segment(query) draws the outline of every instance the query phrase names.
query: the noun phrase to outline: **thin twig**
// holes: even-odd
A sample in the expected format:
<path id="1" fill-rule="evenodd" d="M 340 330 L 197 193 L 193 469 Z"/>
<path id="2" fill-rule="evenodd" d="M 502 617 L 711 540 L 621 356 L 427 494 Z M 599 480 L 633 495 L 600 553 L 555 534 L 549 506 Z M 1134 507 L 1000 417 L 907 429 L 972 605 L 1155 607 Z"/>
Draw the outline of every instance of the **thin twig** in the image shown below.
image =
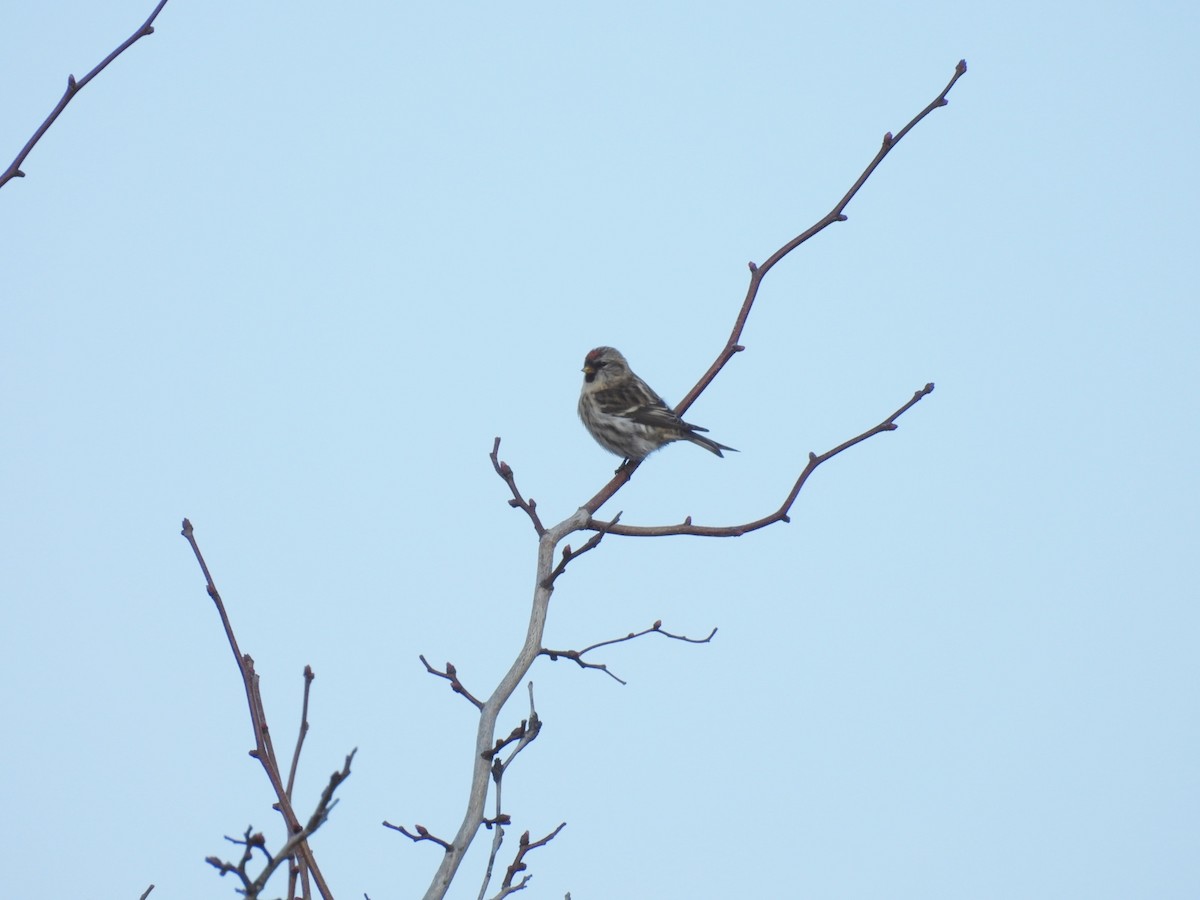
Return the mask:
<path id="1" fill-rule="evenodd" d="M 278 800 L 277 807 L 284 819 L 289 834 L 295 834 L 303 829 L 293 808 L 283 781 L 271 739 L 253 659 L 247 654 L 241 653 L 224 604 L 195 538 L 192 523 L 185 517 L 181 532 L 192 548 L 206 581 L 206 590 L 216 606 L 243 680 L 255 738 L 255 748 L 249 754 L 260 761 Z M 327 900 L 332 896 L 307 843 L 301 842 L 296 850 L 301 854 L 305 867 L 311 872 L 319 892 Z"/>
<path id="2" fill-rule="evenodd" d="M 581 668 L 600 670 L 624 686 L 628 683 L 608 669 L 607 664 L 592 663 L 581 658 L 586 654 L 599 648 L 636 639 L 648 634 L 659 634 L 667 638 L 695 644 L 710 642 L 718 631 L 715 626 L 706 638 L 696 639 L 663 631 L 661 620 L 657 620 L 651 627 L 639 632 L 630 633 L 623 637 L 599 642 L 579 650 L 561 650 L 543 649 L 540 654 L 548 656 L 552 661 L 562 658 L 576 662 Z"/>
<path id="3" fill-rule="evenodd" d="M 11 164 L 0 176 L 0 189 L 13 178 L 26 176 L 20 167 L 34 147 L 77 93 L 115 59 L 141 38 L 154 33 L 153 23 L 168 0 L 160 0 L 147 20 L 125 41 L 81 79 L 77 81 L 72 74 L 68 76 L 67 88 L 58 103 L 18 154 Z"/>
<path id="4" fill-rule="evenodd" d="M 268 853 L 268 864 L 253 882 L 247 893 L 248 897 L 256 897 L 264 888 L 276 868 L 284 861 L 299 853 L 300 849 L 307 846 L 307 841 L 328 819 L 329 814 L 338 802 L 333 796 L 338 786 L 350 776 L 352 761 L 357 752 L 357 747 L 346 756 L 343 768 L 332 774 L 318 801 L 316 808 L 303 828 L 292 835 L 280 850 L 272 858 Z M 301 872 L 306 867 L 300 866 Z"/>
<path id="5" fill-rule="evenodd" d="M 959 60 L 952 77 L 936 98 L 911 120 L 894 136 L 890 132 L 885 134 L 880 149 L 852 186 L 829 212 L 809 228 L 782 246 L 761 265 L 749 264 L 750 279 L 746 295 L 726 344 L 710 367 L 674 409 L 681 416 L 711 383 L 726 364 L 735 354 L 745 349 L 739 342 L 763 278 L 782 259 L 802 244 L 835 222 L 847 221 L 844 210 L 886 156 L 909 131 L 933 111 L 948 104 L 947 95 L 967 69 L 966 60 Z M 593 514 L 628 481 L 640 463 L 635 463 L 618 469 L 614 477 L 584 506 Z"/>
<path id="6" fill-rule="evenodd" d="M 530 835 L 528 831 L 524 832 L 520 840 L 519 849 L 512 864 L 508 868 L 505 879 L 502 883 L 500 892 L 494 896 L 491 900 L 500 900 L 510 894 L 523 889 L 531 878 L 526 874 L 518 884 L 513 885 L 513 877 L 528 868 L 523 858 L 531 851 L 546 845 L 558 835 L 567 823 L 563 822 L 550 833 L 538 841 L 530 842 Z"/>
<path id="7" fill-rule="evenodd" d="M 927 395 L 933 392 L 934 385 L 930 383 L 923 388 L 915 392 L 912 398 L 879 424 L 820 455 L 810 453 L 808 462 L 780 507 L 775 512 L 750 522 L 728 526 L 705 526 L 693 524 L 690 515 L 680 524 L 659 526 L 614 525 L 606 522 L 590 522 L 588 526 L 604 533 L 628 536 L 654 536 L 687 535 L 710 537 L 736 537 L 768 526 L 777 522 L 790 522 L 789 512 L 809 476 L 823 463 L 853 446 L 875 435 L 896 430 L 895 420 Z"/>
<path id="8" fill-rule="evenodd" d="M 144 892 L 140 895 L 139 900 L 146 900 L 154 889 L 156 885 L 150 884 Z"/>
<path id="9" fill-rule="evenodd" d="M 242 895 L 248 894 L 252 881 L 247 871 L 247 866 L 251 862 L 254 848 L 258 848 L 270 861 L 273 857 L 265 848 L 265 836 L 261 833 L 254 833 L 252 826 L 248 826 L 241 840 L 225 836 L 226 840 L 244 848 L 242 856 L 237 864 L 222 860 L 218 857 L 212 856 L 206 858 L 206 862 L 216 868 L 221 876 L 232 873 L 237 876 L 243 885 Z"/>
<path id="10" fill-rule="evenodd" d="M 403 826 L 394 825 L 386 820 L 382 821 L 383 826 L 396 831 L 411 839 L 414 843 L 422 841 L 429 841 L 437 844 L 442 847 L 445 851 L 449 852 L 453 849 L 450 843 L 433 835 L 423 826 L 419 824 L 415 825 L 416 834 L 411 833 Z"/>
<path id="11" fill-rule="evenodd" d="M 518 743 L 518 751 L 535 738 L 539 732 L 542 724 L 534 711 L 529 719 L 524 719 L 504 738 L 496 740 L 494 746 L 483 752 L 480 757 L 493 763 L 493 779 L 495 775 L 494 759 L 505 746 L 514 743 Z"/>
<path id="12" fill-rule="evenodd" d="M 303 672 L 304 682 L 304 687 L 301 718 L 298 736 L 288 776 L 286 788 L 286 794 L 290 801 L 293 795 L 293 788 L 301 750 L 307 733 L 309 729 L 308 710 L 311 686 L 315 676 L 311 666 L 306 665 Z"/>
<path id="13" fill-rule="evenodd" d="M 474 697 L 462 684 L 457 675 L 456 669 L 451 662 L 447 662 L 445 672 L 439 671 L 430 665 L 423 654 L 418 656 L 429 673 L 449 681 L 453 691 L 461 695 L 470 702 L 478 709 L 483 707 L 483 702 Z"/>
<path id="14" fill-rule="evenodd" d="M 332 797 L 338 786 L 350 776 L 352 761 L 357 751 L 357 747 L 346 758 L 342 769 L 333 773 L 320 797 L 316 808 L 305 825 L 293 833 L 277 853 L 271 854 L 266 848 L 266 841 L 263 833 L 254 833 L 251 827 L 247 828 L 242 841 L 226 836 L 226 840 L 245 848 L 241 859 L 235 864 L 213 856 L 205 860 L 223 876 L 230 873 L 236 874 L 244 886 L 240 893 L 249 900 L 256 900 L 279 865 L 299 854 L 299 850 L 316 831 L 327 821 L 329 814 L 338 802 Z M 246 870 L 256 848 L 266 857 L 266 865 L 253 881 Z M 289 883 L 293 888 L 297 869 L 302 873 L 305 867 L 292 865 L 289 869 Z"/>
<path id="15" fill-rule="evenodd" d="M 539 537 L 545 534 L 545 529 L 536 511 L 536 501 L 531 498 L 527 500 L 522 496 L 516 485 L 513 471 L 509 465 L 498 458 L 498 454 L 501 438 L 497 436 L 494 441 L 493 448 L 489 456 L 496 472 L 508 485 L 513 496 L 508 502 L 511 507 L 523 509 L 527 513 Z"/>

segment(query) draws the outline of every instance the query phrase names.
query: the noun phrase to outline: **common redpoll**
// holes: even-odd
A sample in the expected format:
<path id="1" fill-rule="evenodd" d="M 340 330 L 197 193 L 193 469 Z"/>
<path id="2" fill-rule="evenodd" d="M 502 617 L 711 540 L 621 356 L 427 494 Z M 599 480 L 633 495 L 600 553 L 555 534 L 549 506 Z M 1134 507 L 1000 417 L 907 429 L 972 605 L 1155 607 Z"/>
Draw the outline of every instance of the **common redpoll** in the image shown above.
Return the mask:
<path id="1" fill-rule="evenodd" d="M 692 442 L 720 456 L 722 450 L 735 450 L 699 434 L 708 430 L 685 422 L 639 377 L 631 371 L 624 356 L 616 349 L 602 346 L 592 350 L 586 355 L 583 367 L 584 379 L 578 405 L 579 416 L 592 437 L 606 450 L 633 461 L 638 461 L 668 443 L 681 440 Z"/>

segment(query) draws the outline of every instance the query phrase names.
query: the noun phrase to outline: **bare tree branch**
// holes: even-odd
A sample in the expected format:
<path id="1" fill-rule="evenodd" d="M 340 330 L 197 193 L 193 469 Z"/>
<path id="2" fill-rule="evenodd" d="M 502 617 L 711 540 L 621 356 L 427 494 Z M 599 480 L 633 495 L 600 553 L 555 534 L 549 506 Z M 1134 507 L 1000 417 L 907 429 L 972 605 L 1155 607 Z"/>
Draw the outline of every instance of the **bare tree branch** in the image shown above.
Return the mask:
<path id="1" fill-rule="evenodd" d="M 568 564 L 574 559 L 597 547 L 605 534 L 610 532 L 611 528 L 619 522 L 622 513 L 618 512 L 609 523 L 598 522 L 597 534 L 593 535 L 579 550 L 572 550 L 571 545 L 564 545 L 561 561 L 544 581 L 542 586 L 552 590 L 555 581 L 563 572 Z"/>
<path id="2" fill-rule="evenodd" d="M 648 634 L 659 634 L 667 638 L 695 644 L 711 642 L 718 629 L 714 627 L 708 636 L 702 639 L 690 638 L 686 636 L 673 634 L 662 630 L 662 620 L 657 620 L 651 627 L 639 632 L 630 633 L 623 637 L 595 643 L 581 650 L 561 650 L 543 649 L 540 654 L 548 656 L 552 661 L 562 658 L 576 662 L 581 668 L 600 670 L 624 686 L 626 682 L 608 669 L 607 664 L 602 664 L 587 662 L 582 657 L 586 654 L 599 648 L 635 639 Z"/>
<path id="3" fill-rule="evenodd" d="M 444 897 L 473 839 L 484 820 L 483 813 L 491 775 L 490 761 L 494 755 L 493 738 L 499 713 L 539 654 L 550 600 L 553 588 L 543 585 L 553 568 L 555 548 L 568 535 L 585 527 L 589 517 L 587 510 L 581 509 L 567 519 L 547 530 L 539 536 L 536 570 L 537 574 L 530 618 L 524 643 L 509 669 L 480 709 L 480 719 L 476 734 L 476 751 L 472 767 L 468 799 L 462 820 L 453 842 L 439 841 L 447 851 L 424 896 L 427 900 Z"/>
<path id="4" fill-rule="evenodd" d="M 474 697 L 462 684 L 457 677 L 456 669 L 452 663 L 447 662 L 445 672 L 440 671 L 431 666 L 423 655 L 419 655 L 419 658 L 429 673 L 449 681 L 454 692 L 460 694 L 478 709 L 483 707 L 483 702 Z"/>
<path id="5" fill-rule="evenodd" d="M 144 892 L 140 895 L 139 900 L 146 900 L 154 889 L 156 885 L 150 884 Z"/>
<path id="6" fill-rule="evenodd" d="M 352 760 L 357 751 L 357 747 L 346 758 L 342 770 L 334 772 L 322 793 L 316 808 L 303 828 L 293 833 L 278 852 L 273 855 L 267 850 L 264 836 L 260 833 L 252 833 L 252 829 L 248 827 L 243 840 L 226 837 L 229 841 L 246 847 L 241 860 L 236 864 L 221 860 L 217 857 L 209 857 L 205 860 L 215 867 L 222 876 L 231 872 L 237 875 L 243 884 L 242 894 L 249 900 L 256 900 L 264 889 L 277 867 L 297 854 L 300 848 L 327 820 L 329 814 L 338 801 L 332 796 L 339 785 L 349 777 Z M 256 878 L 251 881 L 246 869 L 256 847 L 267 859 L 266 865 Z"/>
<path id="7" fill-rule="evenodd" d="M 520 724 L 520 740 L 505 760 L 494 756 L 492 763 L 492 779 L 495 786 L 494 797 L 495 816 L 490 819 L 484 819 L 483 824 L 490 829 L 494 829 L 493 840 L 477 900 L 483 900 L 492 878 L 497 855 L 503 843 L 505 833 L 503 825 L 511 824 L 511 817 L 503 812 L 502 800 L 503 788 L 503 777 L 507 770 L 519 753 L 532 743 L 541 730 L 541 721 L 537 713 L 534 700 L 533 683 L 529 681 L 528 686 L 530 709 L 529 718 Z"/>
<path id="8" fill-rule="evenodd" d="M 181 532 L 191 547 L 205 578 L 207 591 L 216 607 L 243 680 L 255 738 L 255 748 L 249 755 L 259 760 L 276 794 L 278 810 L 283 817 L 289 834 L 302 833 L 303 828 L 291 803 L 288 791 L 284 784 L 271 739 L 253 659 L 247 654 L 241 653 L 222 599 L 195 539 L 192 523 L 185 517 Z M 326 900 L 331 900 L 332 895 L 318 867 L 314 856 L 306 841 L 300 840 L 293 852 L 299 854 L 316 883 L 318 890 Z"/>
<path id="9" fill-rule="evenodd" d="M 78 92 L 82 90 L 87 84 L 115 59 L 142 37 L 148 36 L 154 33 L 153 23 L 168 0 L 160 0 L 147 20 L 126 40 L 81 79 L 77 81 L 73 75 L 69 75 L 66 90 L 56 106 L 34 133 L 10 165 L 0 176 L 0 188 L 16 177 L 24 177 L 25 173 L 19 168 L 41 138 Z"/>
<path id="10" fill-rule="evenodd" d="M 386 820 L 382 821 L 383 826 L 396 831 L 411 839 L 414 843 L 422 841 L 429 841 L 437 844 L 449 853 L 454 848 L 448 842 L 431 834 L 424 826 L 419 824 L 415 825 L 416 834 L 411 833 L 403 826 L 394 825 Z"/>
<path id="11" fill-rule="evenodd" d="M 884 137 L 880 149 L 855 182 L 831 211 L 806 230 L 782 246 L 761 265 L 749 264 L 750 279 L 746 295 L 726 344 L 716 359 L 696 384 L 674 409 L 681 416 L 711 383 L 729 360 L 737 353 L 745 349 L 739 342 L 740 338 L 764 277 L 778 262 L 802 244 L 835 222 L 847 221 L 844 210 L 885 157 L 907 133 L 934 110 L 948 104 L 947 95 L 967 69 L 966 60 L 959 60 L 952 77 L 936 98 L 911 120 L 894 137 L 890 131 Z M 593 514 L 626 483 L 641 463 L 620 466 L 614 476 L 584 507 Z"/>
<path id="12" fill-rule="evenodd" d="M 568 552 L 557 569 L 554 564 L 555 548 L 570 534 L 587 528 L 605 533 L 635 534 L 648 533 L 615 521 L 601 524 L 593 516 L 627 481 L 639 464 L 622 465 L 608 484 L 567 519 L 547 529 L 537 515 L 534 501 L 526 501 L 517 489 L 511 467 L 498 459 L 500 441 L 497 437 L 490 455 L 495 470 L 512 492 L 511 506 L 525 510 L 538 534 L 537 575 L 529 625 L 522 649 L 490 697 L 482 703 L 468 799 L 463 818 L 453 842 L 437 840 L 447 850 L 424 896 L 426 900 L 443 899 L 471 843 L 485 819 L 483 813 L 491 768 L 487 763 L 497 750 L 492 745 L 498 714 L 536 657 L 543 652 L 541 643 L 555 578 L 577 553 Z M 685 412 L 734 354 L 744 349 L 738 342 L 764 275 L 783 257 L 833 222 L 845 220 L 844 209 L 887 154 L 929 112 L 945 104 L 948 92 L 967 69 L 964 61 L 959 63 L 952 78 L 939 95 L 895 136 L 886 135 L 880 151 L 830 213 L 806 231 L 784 245 L 761 266 L 751 265 L 750 285 L 724 350 L 675 410 L 679 413 Z M 881 425 L 820 457 L 810 458 L 809 468 L 800 478 L 784 506 L 773 521 L 786 520 L 787 511 L 812 467 L 879 431 L 895 429 L 894 421 L 887 420 Z M 703 533 L 702 526 L 694 526 L 688 519 L 681 526 L 665 526 L 663 533 Z M 500 897 L 524 887 L 527 878 L 516 886 L 507 878 Z M 931 384 L 890 418 L 894 419 L 932 388 Z M 745 531 L 770 523 L 764 522 L 731 527 Z"/>
<path id="13" fill-rule="evenodd" d="M 524 832 L 520 840 L 519 849 L 513 863 L 509 866 L 499 892 L 491 900 L 499 900 L 525 888 L 531 876 L 525 875 L 517 885 L 512 884 L 515 875 L 527 869 L 527 865 L 524 861 L 524 857 L 532 850 L 546 845 L 559 834 L 566 824 L 564 821 L 549 834 L 537 841 L 531 842 L 529 831 Z"/>
<path id="14" fill-rule="evenodd" d="M 298 736 L 289 771 L 286 788 L 286 794 L 290 800 L 293 795 L 294 781 L 303 744 L 309 728 L 308 716 L 307 718 L 311 686 L 315 676 L 311 666 L 306 665 L 303 672 L 304 684 L 301 719 Z"/>
<path id="15" fill-rule="evenodd" d="M 534 710 L 529 719 L 522 720 L 520 724 L 505 738 L 497 739 L 494 746 L 483 754 L 485 759 L 492 761 L 492 772 L 494 780 L 496 773 L 495 763 L 497 755 L 505 746 L 516 742 L 518 745 L 512 756 L 535 738 L 540 731 L 542 723 Z M 503 764 L 507 766 L 507 761 Z"/>
<path id="16" fill-rule="evenodd" d="M 489 456 L 498 475 L 504 480 L 511 490 L 513 497 L 509 502 L 510 506 L 524 510 L 530 518 L 535 530 L 539 537 L 545 534 L 545 529 L 536 512 L 536 502 L 531 497 L 527 502 L 521 495 L 516 485 L 514 473 L 509 465 L 497 457 L 501 441 L 501 437 L 495 437 L 493 448 Z"/>
<path id="17" fill-rule="evenodd" d="M 778 522 L 790 522 L 789 511 L 808 478 L 821 464 L 853 446 L 877 434 L 897 430 L 895 420 L 933 390 L 935 385 L 929 383 L 915 393 L 912 398 L 881 423 L 821 455 L 810 453 L 808 462 L 780 507 L 775 512 L 750 522 L 728 526 L 703 526 L 693 524 L 690 515 L 681 523 L 675 525 L 653 526 L 622 525 L 605 522 L 589 522 L 588 528 L 595 528 L 598 532 L 630 536 L 643 536 L 692 535 L 710 537 L 733 537 L 740 536 Z"/>

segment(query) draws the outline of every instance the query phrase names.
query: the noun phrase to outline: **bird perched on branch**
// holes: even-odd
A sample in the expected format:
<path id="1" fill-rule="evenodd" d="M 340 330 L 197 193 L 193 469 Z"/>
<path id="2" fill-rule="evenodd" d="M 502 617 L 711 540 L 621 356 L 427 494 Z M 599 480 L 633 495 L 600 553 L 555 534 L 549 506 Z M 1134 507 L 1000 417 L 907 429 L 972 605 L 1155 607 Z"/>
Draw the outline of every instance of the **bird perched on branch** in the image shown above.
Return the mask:
<path id="1" fill-rule="evenodd" d="M 683 440 L 696 444 L 721 457 L 722 450 L 737 451 L 698 433 L 708 430 L 685 422 L 639 377 L 631 371 L 624 356 L 614 348 L 602 346 L 588 352 L 583 364 L 584 380 L 578 405 L 579 416 L 592 437 L 606 450 L 632 461 L 638 461 L 668 443 Z"/>

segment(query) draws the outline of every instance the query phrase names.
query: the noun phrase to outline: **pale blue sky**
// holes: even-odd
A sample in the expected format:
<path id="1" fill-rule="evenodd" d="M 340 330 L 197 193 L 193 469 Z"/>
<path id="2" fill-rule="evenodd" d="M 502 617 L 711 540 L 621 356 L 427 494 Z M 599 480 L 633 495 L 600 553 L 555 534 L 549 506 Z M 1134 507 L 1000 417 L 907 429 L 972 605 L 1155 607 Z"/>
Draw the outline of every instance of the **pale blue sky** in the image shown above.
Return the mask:
<path id="1" fill-rule="evenodd" d="M 547 644 L 576 648 L 652 624 L 717 639 L 703 648 L 644 640 L 600 656 L 630 684 L 543 660 L 532 671 L 544 730 L 505 784 L 511 837 L 569 826 L 531 859 L 529 898 L 1195 898 L 1200 892 L 1197 552 L 1198 324 L 1195 281 L 1200 14 L 1186 4 L 613 3 L 591 4 L 169 3 L 149 37 L 81 92 L 1 194 L 0 554 L 5 624 L 0 652 L 5 896 L 135 898 L 152 881 L 156 898 L 232 897 L 235 885 L 203 864 L 248 824 L 282 834 L 252 744 L 239 678 L 178 523 L 191 517 L 246 650 L 256 658 L 277 742 L 291 746 L 305 663 L 318 673 L 297 803 L 305 811 L 350 747 L 360 755 L 315 851 L 338 897 L 420 897 L 441 852 L 380 828 L 383 818 L 452 834 L 466 798 L 475 713 L 418 663 L 453 661 L 470 690 L 486 695 L 516 653 L 528 616 L 536 544 L 486 459 L 494 437 L 548 521 L 566 517 L 604 482 L 616 463 L 585 435 L 574 410 L 583 353 L 612 343 L 667 400 L 678 400 L 720 350 L 746 286 L 747 269 L 828 211 L 892 131 L 934 98 L 963 56 L 971 68 L 950 99 L 895 149 L 838 224 L 769 275 L 737 358 L 688 416 L 740 451 L 723 460 L 685 445 L 655 455 L 613 505 L 628 523 L 739 522 L 774 509 L 806 459 L 875 424 L 931 379 L 938 389 L 885 434 L 820 468 L 785 525 L 733 541 L 611 539 L 564 575 L 551 607 Z M 8 10 L 0 37 L 0 165 L 6 165 L 56 102 L 69 72 L 80 77 L 146 18 L 150 0 L 46 0 Z M 476 897 L 485 841 L 478 841 L 451 896 Z M 500 719 L 504 733 L 527 712 L 523 689 Z"/>

